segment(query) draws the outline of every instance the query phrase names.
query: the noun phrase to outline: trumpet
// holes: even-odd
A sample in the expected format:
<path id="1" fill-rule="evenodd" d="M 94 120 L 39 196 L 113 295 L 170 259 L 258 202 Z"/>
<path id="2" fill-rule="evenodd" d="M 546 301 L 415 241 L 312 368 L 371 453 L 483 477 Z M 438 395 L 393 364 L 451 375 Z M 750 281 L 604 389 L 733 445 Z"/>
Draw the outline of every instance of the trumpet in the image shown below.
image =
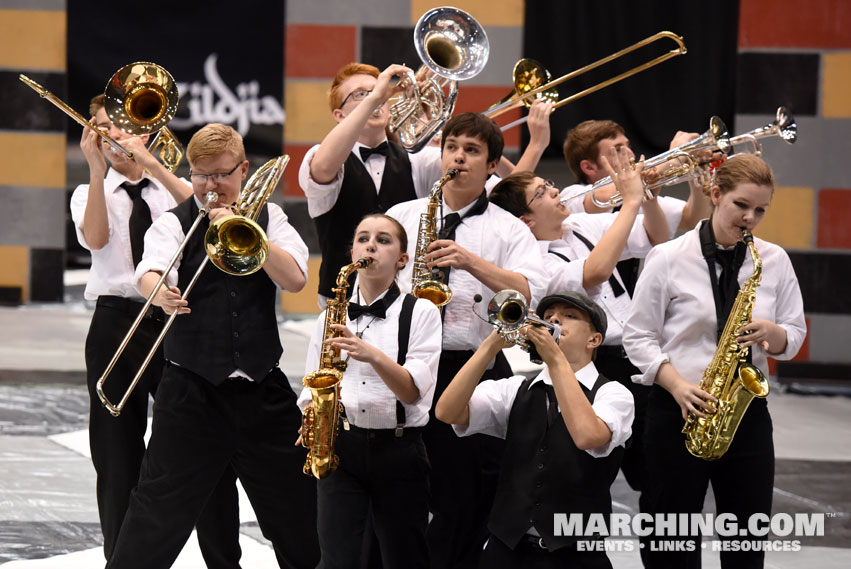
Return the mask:
<path id="1" fill-rule="evenodd" d="M 518 290 L 506 289 L 496 293 L 489 302 L 487 309 L 488 322 L 497 328 L 498 332 L 506 342 L 516 344 L 529 353 L 532 362 L 538 364 L 543 363 L 534 344 L 520 335 L 520 329 L 527 325 L 540 326 L 548 329 L 557 342 L 561 332 L 559 325 L 545 321 L 529 311 L 525 297 Z"/>
<path id="2" fill-rule="evenodd" d="M 543 98 L 554 102 L 554 110 L 606 87 L 677 56 L 685 54 L 687 50 L 682 37 L 670 31 L 661 31 L 613 54 L 564 75 L 554 80 L 550 80 L 551 74 L 533 59 L 522 59 L 515 64 L 513 76 L 516 90 L 482 113 L 492 119 L 512 109 L 522 106 L 530 107 L 535 98 Z M 665 38 L 671 39 L 677 44 L 677 48 L 613 77 L 558 101 L 557 86 L 567 81 L 621 57 L 636 50 Z M 526 122 L 529 117 L 523 117 L 501 128 L 504 131 Z"/>
<path id="3" fill-rule="evenodd" d="M 402 146 L 411 154 L 420 151 L 442 127 L 452 114 L 458 93 L 457 82 L 471 78 L 480 73 L 486 64 L 489 53 L 489 43 L 483 27 L 469 14 L 456 8 L 449 6 L 431 9 L 421 17 L 414 28 L 414 45 L 423 64 L 416 74 L 410 72 L 399 81 L 406 87 L 406 91 L 390 99 L 388 131 L 398 134 Z M 422 88 L 418 87 L 417 76 L 425 83 Z"/>
<path id="4" fill-rule="evenodd" d="M 211 223 L 205 235 L 205 250 L 207 255 L 200 264 L 181 296 L 181 300 L 185 300 L 210 260 L 222 271 L 235 276 L 243 276 L 251 274 L 261 269 L 268 256 L 269 245 L 265 231 L 254 221 L 278 184 L 289 161 L 289 155 L 283 155 L 264 164 L 249 178 L 234 207 L 235 214 L 222 217 Z M 217 192 L 211 191 L 206 194 L 198 215 L 165 269 L 96 385 L 96 391 L 102 403 L 114 417 L 119 415 L 180 311 L 175 310 L 170 316 L 118 404 L 111 403 L 104 390 L 104 384 L 151 306 L 155 297 L 195 231 L 218 197 Z"/>
<path id="5" fill-rule="evenodd" d="M 644 169 L 643 178 L 646 199 L 654 199 L 655 195 L 654 190 L 666 186 L 687 181 L 700 175 L 705 167 L 718 160 L 723 160 L 732 148 L 731 140 L 726 125 L 718 116 L 712 116 L 708 130 L 693 140 L 687 143 L 646 160 Z M 612 177 L 608 176 L 599 180 L 586 189 L 568 198 L 572 199 L 590 192 L 595 205 L 602 208 L 615 207 L 622 203 L 622 196 L 617 192 L 605 201 L 599 200 L 595 197 L 595 191 L 612 183 Z M 668 161 L 673 164 L 664 166 Z"/>
<path id="6" fill-rule="evenodd" d="M 179 99 L 176 83 L 168 71 L 158 65 L 148 62 L 134 62 L 123 67 L 111 76 L 105 89 L 104 109 L 115 126 L 130 135 L 156 134 L 148 149 L 153 154 L 158 154 L 165 167 L 171 172 L 175 171 L 185 153 L 183 147 L 167 126 L 176 113 Z M 82 126 L 93 130 L 116 152 L 133 160 L 133 154 L 52 93 L 24 74 L 20 74 L 19 79 Z"/>
<path id="7" fill-rule="evenodd" d="M 794 117 L 787 107 L 783 106 L 779 106 L 776 111 L 775 120 L 762 127 L 753 130 L 743 134 L 735 136 L 730 139 L 731 145 L 733 149 L 733 153 L 744 152 L 758 155 L 759 157 L 762 153 L 762 146 L 758 140 L 767 137 L 778 136 L 788 144 L 794 144 L 797 139 L 797 125 Z M 743 150 L 737 150 L 736 146 L 744 146 Z"/>

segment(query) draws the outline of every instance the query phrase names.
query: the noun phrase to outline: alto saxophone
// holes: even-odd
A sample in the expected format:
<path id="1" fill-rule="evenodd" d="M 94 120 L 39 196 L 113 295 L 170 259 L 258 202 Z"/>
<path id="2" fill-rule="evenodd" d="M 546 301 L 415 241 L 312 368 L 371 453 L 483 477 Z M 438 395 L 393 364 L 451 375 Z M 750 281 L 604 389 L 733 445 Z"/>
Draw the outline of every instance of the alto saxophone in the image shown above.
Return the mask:
<path id="1" fill-rule="evenodd" d="M 345 325 L 348 303 L 346 296 L 349 276 L 359 269 L 367 267 L 372 260 L 368 258 L 362 258 L 356 262 L 342 267 L 337 277 L 336 286 L 333 290 L 335 297 L 327 300 L 323 337 L 321 347 L 319 369 L 306 375 L 303 380 L 303 385 L 311 390 L 312 402 L 303 415 L 302 436 L 302 445 L 309 449 L 303 472 L 322 480 L 337 468 L 339 459 L 334 452 L 334 446 L 338 432 L 340 419 L 343 407 L 340 401 L 341 381 L 347 365 L 346 361 L 340 358 L 340 350 L 325 342 L 330 338 L 339 337 L 342 333 L 332 328 L 332 324 Z"/>
<path id="2" fill-rule="evenodd" d="M 685 446 L 692 455 L 707 460 L 716 460 L 725 454 L 747 409 L 754 397 L 765 398 L 769 392 L 769 382 L 761 370 L 746 361 L 749 347 L 741 347 L 737 340 L 737 330 L 751 322 L 756 293 L 762 275 L 762 263 L 754 244 L 752 235 L 743 230 L 743 239 L 750 250 L 754 266 L 752 275 L 745 281 L 738 293 L 710 365 L 704 371 L 700 385 L 701 389 L 714 396 L 718 401 L 715 412 L 701 419 L 690 412 L 682 431 L 686 436 Z"/>
<path id="3" fill-rule="evenodd" d="M 426 211 L 420 217 L 416 249 L 414 258 L 412 278 L 412 294 L 418 298 L 424 298 L 441 307 L 449 302 L 452 296 L 452 291 L 446 284 L 442 282 L 437 270 L 428 268 L 425 259 L 429 245 L 437 238 L 437 227 L 436 223 L 437 211 L 442 199 L 442 187 L 459 173 L 456 169 L 450 169 L 447 174 L 435 183 L 431 191 Z"/>

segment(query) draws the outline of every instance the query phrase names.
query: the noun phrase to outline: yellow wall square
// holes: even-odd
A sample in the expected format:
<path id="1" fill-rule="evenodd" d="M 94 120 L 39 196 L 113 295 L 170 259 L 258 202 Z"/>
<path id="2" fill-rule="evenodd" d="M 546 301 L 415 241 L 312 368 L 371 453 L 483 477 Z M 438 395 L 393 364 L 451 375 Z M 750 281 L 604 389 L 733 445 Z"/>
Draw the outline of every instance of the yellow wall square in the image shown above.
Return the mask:
<path id="1" fill-rule="evenodd" d="M 66 179 L 66 139 L 64 134 L 49 134 L 18 132 L 0 132 L 0 184 L 11 186 L 26 186 L 65 189 Z M 53 112 L 56 110 L 44 108 L 45 112 Z"/>
<path id="2" fill-rule="evenodd" d="M 28 298 L 28 290 L 27 290 L 29 266 L 29 248 L 24 246 L 0 246 L 0 286 L 11 287 L 20 287 L 22 290 L 22 301 L 26 302 Z"/>
<path id="3" fill-rule="evenodd" d="M 286 121 L 284 127 L 284 136 L 287 143 L 294 144 L 299 143 L 306 144 L 319 143 L 336 124 L 327 103 L 327 93 L 330 87 L 332 78 L 316 81 L 290 79 L 286 81 L 285 88 Z"/>
<path id="4" fill-rule="evenodd" d="M 65 11 L 15 10 L 0 10 L 0 68 L 60 71 L 66 70 L 66 40 L 67 28 Z"/>
<path id="5" fill-rule="evenodd" d="M 308 260 L 308 281 L 304 288 L 298 293 L 294 293 L 283 292 L 281 295 L 281 307 L 284 312 L 290 314 L 319 314 L 320 310 L 317 300 L 318 296 L 317 292 L 319 284 L 319 268 L 321 261 L 321 256 L 311 256 Z"/>
<path id="6" fill-rule="evenodd" d="M 785 248 L 809 249 L 813 246 L 814 240 L 813 232 L 814 226 L 814 189 L 806 187 L 776 187 L 771 205 L 764 219 L 755 231 L 755 235 L 763 239 L 777 244 Z"/>
<path id="7" fill-rule="evenodd" d="M 851 51 L 843 53 L 828 53 L 823 55 L 823 78 L 822 101 L 822 113 L 824 117 L 833 118 L 851 118 Z"/>
<path id="8" fill-rule="evenodd" d="M 524 25 L 525 0 L 455 0 L 449 4 L 470 14 L 485 28 L 491 26 L 514 27 L 520 27 Z M 424 13 L 433 8 L 445 6 L 446 2 L 431 0 L 411 0 L 411 25 L 415 24 Z"/>

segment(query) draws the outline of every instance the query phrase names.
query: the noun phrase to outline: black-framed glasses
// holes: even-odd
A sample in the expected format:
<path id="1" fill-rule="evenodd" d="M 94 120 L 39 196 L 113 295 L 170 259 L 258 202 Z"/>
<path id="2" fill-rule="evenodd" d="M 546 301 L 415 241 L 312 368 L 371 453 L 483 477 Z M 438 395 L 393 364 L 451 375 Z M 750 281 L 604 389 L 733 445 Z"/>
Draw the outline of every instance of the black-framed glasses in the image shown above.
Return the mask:
<path id="1" fill-rule="evenodd" d="M 356 102 L 359 102 L 366 98 L 372 91 L 372 89 L 364 89 L 360 88 L 353 91 L 348 95 L 344 99 L 338 108 L 342 108 L 348 101 L 350 99 Z"/>
<path id="2" fill-rule="evenodd" d="M 537 199 L 541 198 L 546 194 L 549 189 L 555 188 L 555 183 L 551 180 L 545 180 L 544 183 L 536 188 L 536 192 L 526 205 L 527 208 Z"/>
<path id="3" fill-rule="evenodd" d="M 219 183 L 223 181 L 235 172 L 242 162 L 238 162 L 231 170 L 226 173 L 198 174 L 194 173 L 190 170 L 190 179 L 192 183 L 205 184 L 208 179 L 215 183 Z"/>

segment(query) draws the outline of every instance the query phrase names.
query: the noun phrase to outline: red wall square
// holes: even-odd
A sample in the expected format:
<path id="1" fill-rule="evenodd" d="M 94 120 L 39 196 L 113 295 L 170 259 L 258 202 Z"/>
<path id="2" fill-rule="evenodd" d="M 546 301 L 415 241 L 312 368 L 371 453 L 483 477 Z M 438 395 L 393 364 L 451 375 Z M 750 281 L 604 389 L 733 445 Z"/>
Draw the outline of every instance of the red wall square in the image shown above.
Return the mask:
<path id="1" fill-rule="evenodd" d="M 298 183 L 298 173 L 305 155 L 313 145 L 284 144 L 284 152 L 290 156 L 290 161 L 284 173 L 284 176 L 281 182 L 282 186 L 283 195 L 287 197 L 295 197 L 306 198 Z"/>
<path id="2" fill-rule="evenodd" d="M 332 78 L 340 66 L 356 60 L 356 47 L 357 29 L 353 26 L 336 26 L 301 24 L 295 24 L 286 26 L 285 51 L 285 73 L 288 78 Z"/>
<path id="3" fill-rule="evenodd" d="M 842 49 L 851 47 L 851 35 L 848 31 L 851 26 L 851 3 L 847 0 L 785 0 L 781 2 L 774 0 L 740 0 L 739 38 L 738 42 L 739 48 L 761 47 L 802 47 Z"/>
<path id="4" fill-rule="evenodd" d="M 821 189 L 818 194 L 818 217 L 817 248 L 836 248 L 851 249 L 851 225 L 849 221 L 851 217 L 851 190 L 845 189 Z"/>

